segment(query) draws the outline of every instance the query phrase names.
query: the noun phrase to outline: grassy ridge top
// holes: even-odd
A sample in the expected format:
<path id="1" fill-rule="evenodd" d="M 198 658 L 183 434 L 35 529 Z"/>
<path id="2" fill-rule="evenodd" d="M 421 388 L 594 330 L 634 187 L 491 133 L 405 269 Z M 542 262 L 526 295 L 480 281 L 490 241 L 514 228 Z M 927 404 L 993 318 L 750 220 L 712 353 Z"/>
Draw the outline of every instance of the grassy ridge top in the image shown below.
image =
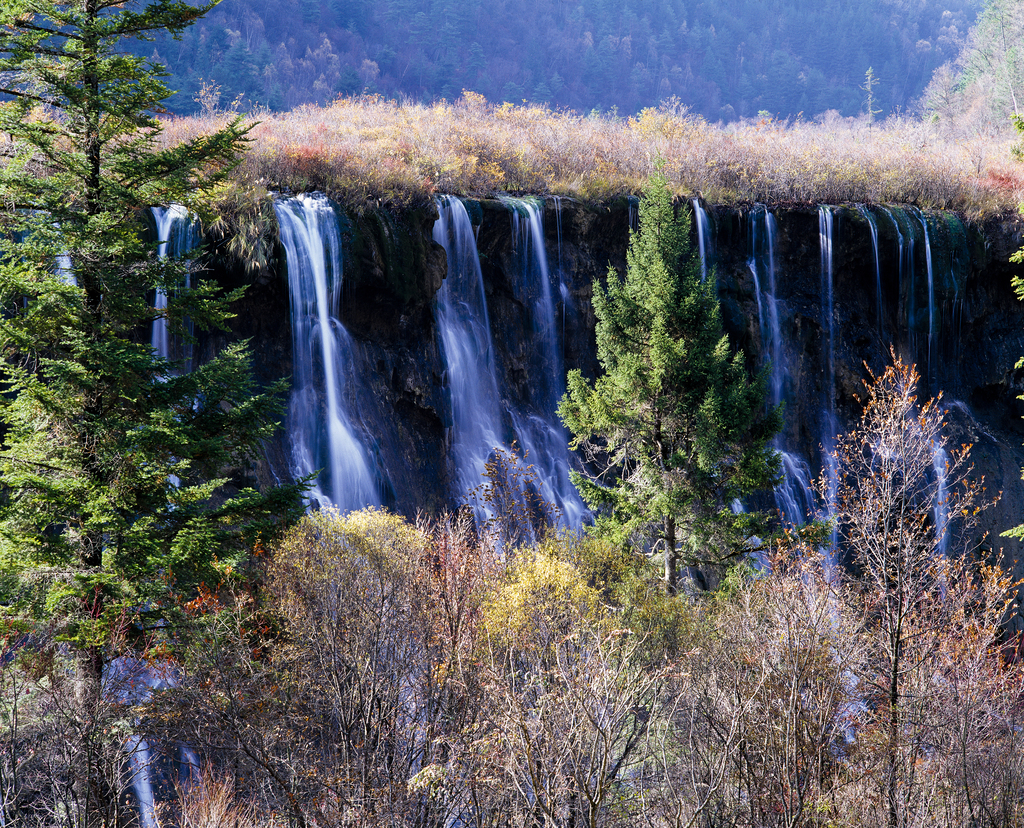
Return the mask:
<path id="1" fill-rule="evenodd" d="M 711 203 L 912 203 L 922 207 L 954 210 L 973 217 L 1014 209 L 1024 196 L 1024 167 L 1009 160 L 1014 134 L 952 138 L 916 119 L 892 118 L 880 124 L 828 115 L 816 123 L 763 120 L 725 127 L 716 126 L 679 108 L 648 109 L 631 118 L 587 116 L 536 105 L 493 105 L 469 92 L 456 103 L 410 104 L 369 96 L 341 99 L 326 107 L 307 106 L 284 114 L 263 114 L 251 132 L 252 145 L 235 174 L 244 189 L 323 190 L 347 206 L 403 206 L 424 203 L 439 192 L 483 198 L 498 193 L 563 195 L 591 202 L 639 192 L 658 159 L 664 159 L 666 176 L 679 195 L 701 195 Z M 230 115 L 210 111 L 205 115 L 167 120 L 163 140 L 171 143 L 210 130 Z"/>

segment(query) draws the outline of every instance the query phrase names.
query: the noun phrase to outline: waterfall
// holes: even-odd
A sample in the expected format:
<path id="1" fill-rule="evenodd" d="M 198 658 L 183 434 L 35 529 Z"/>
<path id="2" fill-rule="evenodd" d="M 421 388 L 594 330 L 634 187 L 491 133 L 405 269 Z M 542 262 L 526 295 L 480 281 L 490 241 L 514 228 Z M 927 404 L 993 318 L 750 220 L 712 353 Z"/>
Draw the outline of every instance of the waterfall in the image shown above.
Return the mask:
<path id="1" fill-rule="evenodd" d="M 950 323 L 951 341 L 947 337 L 947 353 L 950 353 L 950 358 L 939 363 L 944 367 L 953 369 L 953 382 L 945 381 L 946 390 L 955 390 L 959 393 L 960 374 L 957 368 L 960 361 L 955 357 L 959 351 L 963 317 L 964 303 L 968 277 L 970 270 L 969 255 L 965 255 L 968 245 L 966 229 L 960 218 L 952 214 L 946 214 L 946 225 L 950 237 L 949 248 L 949 273 L 953 283 L 954 295 L 952 306 L 950 310 Z"/>
<path id="2" fill-rule="evenodd" d="M 533 200 L 510 200 L 512 223 L 513 252 L 523 304 L 531 308 L 533 323 L 533 335 L 543 362 L 534 379 L 538 384 L 537 398 L 541 409 L 553 408 L 564 394 L 564 374 L 548 260 L 545 245 L 540 205 Z"/>
<path id="3" fill-rule="evenodd" d="M 777 296 L 777 277 L 776 248 L 777 226 L 774 215 L 761 205 L 756 205 L 750 214 L 750 225 L 748 266 L 754 278 L 763 351 L 769 358 L 771 405 L 776 406 L 785 401 L 788 370 L 781 328 Z M 815 513 L 814 498 L 809 464 L 787 446 L 783 434 L 778 434 L 772 444 L 780 456 L 782 478 L 774 493 L 776 506 L 783 521 L 789 526 L 797 526 L 807 521 Z"/>
<path id="4" fill-rule="evenodd" d="M 933 348 L 936 330 L 935 321 L 935 295 L 932 251 L 927 219 L 923 212 L 917 211 L 918 217 L 922 226 L 925 245 L 926 269 L 927 273 L 928 307 L 927 363 L 929 377 L 933 377 L 936 373 L 934 369 Z"/>
<path id="5" fill-rule="evenodd" d="M 879 205 L 878 209 L 891 221 L 897 240 L 898 255 L 897 259 L 898 263 L 898 277 L 901 284 L 904 270 L 905 254 L 905 240 L 898 220 L 894 212 L 887 207 Z"/>
<path id="6" fill-rule="evenodd" d="M 920 326 L 917 319 L 916 275 L 915 256 L 916 237 L 913 225 L 908 214 L 904 208 L 894 206 L 890 208 L 881 208 L 892 222 L 897 236 L 899 268 L 898 278 L 900 301 L 905 304 L 901 316 L 905 319 L 911 348 L 917 362 L 918 345 L 916 333 Z"/>
<path id="7" fill-rule="evenodd" d="M 699 198 L 692 198 L 692 204 L 697 228 L 698 248 L 701 265 L 702 280 L 706 279 L 710 257 L 712 253 L 711 244 L 711 233 L 709 217 Z"/>
<path id="8" fill-rule="evenodd" d="M 128 756 L 132 783 L 139 809 L 141 828 L 158 828 L 155 810 L 155 800 L 152 779 L 153 775 L 152 762 L 149 745 L 145 739 L 134 734 L 127 741 L 125 749 Z"/>
<path id="9" fill-rule="evenodd" d="M 433 228 L 433 239 L 443 247 L 447 255 L 448 271 L 436 298 L 435 318 L 451 394 L 452 420 L 450 443 L 458 491 L 454 493 L 457 500 L 467 499 L 473 504 L 478 526 L 490 517 L 477 491 L 483 480 L 486 463 L 494 448 L 504 444 L 498 383 L 493 344 L 476 241 L 469 215 L 462 201 L 452 196 L 445 196 L 438 200 L 439 217 Z"/>
<path id="10" fill-rule="evenodd" d="M 779 452 L 783 477 L 774 494 L 777 509 L 786 525 L 796 527 L 807 521 L 815 512 L 814 492 L 809 464 L 797 454 L 783 449 L 780 440 L 776 437 L 776 447 Z"/>
<path id="11" fill-rule="evenodd" d="M 754 280 L 755 290 L 763 352 L 767 354 L 771 364 L 770 373 L 771 402 L 774 407 L 783 401 L 783 388 L 787 372 L 784 356 L 776 293 L 776 265 L 775 244 L 777 225 L 773 214 L 762 205 L 755 205 L 750 215 L 750 227 L 748 267 Z M 761 272 L 763 268 L 767 282 L 766 286 L 762 286 Z M 759 232 L 759 224 L 763 224 L 763 233 Z"/>
<path id="12" fill-rule="evenodd" d="M 832 210 L 828 205 L 820 205 L 819 210 L 819 235 L 821 260 L 822 300 L 822 318 L 827 334 L 828 343 L 824 353 L 824 373 L 825 379 L 821 442 L 823 454 L 823 468 L 827 479 L 825 507 L 829 518 L 834 516 L 838 491 L 838 459 L 835 454 L 835 442 L 838 426 L 835 413 L 835 362 L 833 269 L 834 221 Z M 833 566 L 838 537 L 837 527 L 833 525 L 829 550 L 827 550 L 828 564 Z"/>
<path id="13" fill-rule="evenodd" d="M 834 410 L 834 358 L 833 275 L 834 218 L 831 208 L 822 204 L 819 208 L 819 236 L 821 267 L 821 288 L 822 318 L 827 334 L 827 346 L 824 353 L 825 359 L 824 369 L 826 380 L 825 386 L 826 408 L 830 412 Z"/>
<path id="14" fill-rule="evenodd" d="M 552 197 L 555 210 L 557 243 L 557 271 L 562 312 L 561 325 L 561 336 L 563 343 L 565 338 L 567 321 L 575 316 L 575 309 L 571 292 L 564 278 L 564 269 L 562 257 L 562 198 L 558 196 Z"/>
<path id="15" fill-rule="evenodd" d="M 764 302 L 767 312 L 767 329 L 766 350 L 771 361 L 770 385 L 771 391 L 771 405 L 777 406 L 785 401 L 785 385 L 789 369 L 785 357 L 778 308 L 776 250 L 777 225 L 774 215 L 766 210 L 764 214 L 768 290 Z M 775 446 L 780 454 L 783 478 L 775 493 L 776 505 L 785 521 L 795 527 L 807 520 L 814 513 L 814 497 L 809 464 L 795 453 L 785 450 L 781 436 L 775 437 Z"/>
<path id="16" fill-rule="evenodd" d="M 555 305 L 545 246 L 540 203 L 531 200 L 507 199 L 512 221 L 513 257 L 517 273 L 516 298 L 530 310 L 533 326 L 532 334 L 535 345 L 531 350 L 537 357 L 531 367 L 531 406 L 514 406 L 510 412 L 516 437 L 542 485 L 542 496 L 558 507 L 564 526 L 578 530 L 589 513 L 569 479 L 571 456 L 568 449 L 568 436 L 557 415 L 557 406 L 565 391 L 565 372 L 556 321 Z"/>
<path id="17" fill-rule="evenodd" d="M 179 257 L 196 247 L 198 240 L 193 218 L 186 208 L 181 205 L 173 204 L 168 207 L 152 207 L 151 212 L 155 221 L 158 244 L 157 255 L 159 259 Z M 191 359 L 191 344 L 181 343 L 176 349 L 169 331 L 166 318 L 161 314 L 153 320 L 151 334 L 151 345 L 156 355 L 167 360 L 181 359 L 186 369 Z M 154 310 L 165 311 L 167 307 L 167 293 L 159 288 L 155 291 Z M 186 277 L 186 287 L 190 286 Z"/>
<path id="18" fill-rule="evenodd" d="M 71 258 L 66 252 L 56 257 L 55 268 L 55 273 L 60 281 L 70 285 L 77 285 L 77 279 L 75 275 Z"/>
<path id="19" fill-rule="evenodd" d="M 856 210 L 865 218 L 868 225 L 872 242 L 876 282 L 877 327 L 880 336 L 883 329 L 883 297 L 881 279 L 881 260 L 880 256 L 877 220 L 873 213 L 864 205 L 859 205 Z"/>
<path id="20" fill-rule="evenodd" d="M 777 295 L 775 241 L 777 234 L 777 227 L 774 215 L 767 212 L 765 218 L 768 261 L 768 273 L 769 291 L 767 299 L 769 326 L 768 351 L 773 364 L 772 381 L 772 404 L 777 405 L 783 402 L 783 385 L 788 369 L 785 362 L 779 317 Z"/>
<path id="21" fill-rule="evenodd" d="M 274 202 L 286 258 L 291 307 L 293 358 L 293 386 L 287 423 L 292 452 L 291 471 L 296 479 L 319 473 L 310 495 L 322 505 L 332 504 L 346 511 L 380 503 L 377 481 L 346 397 L 346 388 L 354 376 L 353 344 L 339 318 L 342 280 L 341 238 L 337 217 L 329 200 L 321 195 L 302 195 Z"/>
<path id="22" fill-rule="evenodd" d="M 913 344 L 913 332 L 922 326 L 917 322 L 915 310 L 914 245 L 915 234 L 911 214 L 915 215 L 921 227 L 925 248 L 925 262 L 927 278 L 927 377 L 930 390 L 935 391 L 945 368 L 944 353 L 954 357 L 947 361 L 955 366 L 958 360 L 947 350 L 956 343 L 940 336 L 945 327 L 945 321 L 941 316 L 936 293 L 936 277 L 945 273 L 943 269 L 936 270 L 933 252 L 933 230 L 942 231 L 942 223 L 930 225 L 928 216 L 918 210 L 879 206 L 878 210 L 891 221 L 896 234 L 901 295 L 906 285 L 906 324 Z M 950 456 L 940 444 L 933 447 L 932 468 L 936 489 L 936 499 L 933 512 L 938 552 L 945 555 L 949 545 L 949 524 L 947 467 Z M 966 242 L 961 223 L 954 217 L 948 219 L 950 237 L 960 237 L 961 245 L 950 244 L 952 252 L 947 273 L 954 293 L 953 303 L 948 315 L 955 336 L 959 334 L 958 315 L 962 310 L 961 280 L 957 276 L 957 252 Z M 880 271 L 877 227 L 868 208 L 860 207 L 860 211 L 868 220 L 875 252 L 876 279 L 880 285 Z M 972 414 L 962 402 L 952 401 L 949 409 L 961 411 L 974 422 Z"/>
<path id="23" fill-rule="evenodd" d="M 766 315 L 764 308 L 764 295 L 761 282 L 758 258 L 762 251 L 762 244 L 760 243 L 759 222 L 767 213 L 763 205 L 755 205 L 750 214 L 750 227 L 748 245 L 749 255 L 747 261 L 747 266 L 753 279 L 758 318 L 758 327 L 763 351 L 767 353 Z M 773 378 L 775 373 L 774 366 L 772 370 Z"/>

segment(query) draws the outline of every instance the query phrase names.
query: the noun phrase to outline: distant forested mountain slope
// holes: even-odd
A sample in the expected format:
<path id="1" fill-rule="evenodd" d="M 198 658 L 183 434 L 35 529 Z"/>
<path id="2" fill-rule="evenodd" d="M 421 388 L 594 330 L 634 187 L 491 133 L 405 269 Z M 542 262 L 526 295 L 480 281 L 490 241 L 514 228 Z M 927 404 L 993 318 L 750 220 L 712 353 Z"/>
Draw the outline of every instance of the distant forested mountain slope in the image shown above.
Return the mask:
<path id="1" fill-rule="evenodd" d="M 939 65 L 956 58 L 982 0 L 225 0 L 202 23 L 189 29 L 180 43 L 167 39 L 153 44 L 155 57 L 171 71 L 170 85 L 180 91 L 170 105 L 176 112 L 192 112 L 203 81 L 221 86 L 221 106 L 238 96 L 276 110 L 364 91 L 422 99 L 456 98 L 467 88 L 493 101 L 543 101 L 559 107 L 631 113 L 673 97 L 709 118 L 729 120 L 766 111 L 774 115 L 813 115 L 833 108 L 848 116 L 865 110 L 864 74 L 870 66 L 878 79 L 874 106 L 884 114 L 913 104 Z"/>
<path id="2" fill-rule="evenodd" d="M 943 126 L 951 138 L 973 133 L 984 134 L 1007 129 L 1012 115 L 1020 115 L 1024 110 L 1024 52 L 1021 48 L 1021 41 L 1024 36 L 1024 4 L 1019 0 L 987 0 L 975 27 L 970 31 L 960 58 L 954 63 L 940 66 L 926 90 L 924 109 L 933 121 Z"/>

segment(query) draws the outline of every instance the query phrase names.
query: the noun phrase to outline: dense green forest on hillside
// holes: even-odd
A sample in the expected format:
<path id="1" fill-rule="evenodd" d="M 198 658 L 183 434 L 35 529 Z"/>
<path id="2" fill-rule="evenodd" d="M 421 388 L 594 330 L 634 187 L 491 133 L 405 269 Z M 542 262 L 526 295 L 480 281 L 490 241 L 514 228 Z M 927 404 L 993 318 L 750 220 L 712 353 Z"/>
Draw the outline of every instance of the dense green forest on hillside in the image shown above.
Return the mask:
<path id="1" fill-rule="evenodd" d="M 673 97 L 713 121 L 755 116 L 759 112 L 810 117 L 833 109 L 848 117 L 866 111 L 865 73 L 871 67 L 878 80 L 873 105 L 883 116 L 913 107 L 937 67 L 956 59 L 982 4 L 977 0 L 719 0 L 635 0 L 620 3 L 607 0 L 493 0 L 251 0 L 226 0 L 178 42 L 168 39 L 145 45 L 170 71 L 169 87 L 180 91 L 167 104 L 174 113 L 194 112 L 203 84 L 220 86 L 221 106 L 243 94 L 242 105 L 284 110 L 306 103 L 325 103 L 340 95 L 369 91 L 421 101 L 456 98 L 467 88 L 493 101 L 530 101 L 575 109 L 631 113 Z"/>

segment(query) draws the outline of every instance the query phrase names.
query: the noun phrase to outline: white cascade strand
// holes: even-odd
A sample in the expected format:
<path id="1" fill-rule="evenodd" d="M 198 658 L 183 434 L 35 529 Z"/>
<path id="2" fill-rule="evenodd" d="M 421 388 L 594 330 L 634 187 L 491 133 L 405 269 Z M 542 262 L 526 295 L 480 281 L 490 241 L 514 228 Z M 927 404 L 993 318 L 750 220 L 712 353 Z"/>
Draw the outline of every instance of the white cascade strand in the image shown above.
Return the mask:
<path id="1" fill-rule="evenodd" d="M 452 424 L 449 441 L 458 489 L 454 494 L 457 500 L 467 499 L 472 506 L 479 527 L 491 516 L 478 491 L 484 479 L 487 462 L 496 447 L 504 443 L 500 402 L 492 336 L 475 236 L 465 205 L 456 197 L 446 196 L 438 200 L 439 217 L 433 228 L 433 239 L 446 250 L 448 271 L 436 298 L 435 318 L 449 386 L 452 410 Z"/>
<path id="2" fill-rule="evenodd" d="M 286 257 L 291 304 L 294 376 L 289 415 L 289 431 L 292 453 L 292 475 L 297 479 L 321 471 L 309 495 L 321 504 L 351 510 L 380 504 L 377 481 L 365 447 L 346 404 L 345 389 L 354 372 L 351 338 L 339 319 L 342 278 L 341 237 L 337 217 L 329 200 L 321 195 L 303 195 L 274 202 Z"/>

